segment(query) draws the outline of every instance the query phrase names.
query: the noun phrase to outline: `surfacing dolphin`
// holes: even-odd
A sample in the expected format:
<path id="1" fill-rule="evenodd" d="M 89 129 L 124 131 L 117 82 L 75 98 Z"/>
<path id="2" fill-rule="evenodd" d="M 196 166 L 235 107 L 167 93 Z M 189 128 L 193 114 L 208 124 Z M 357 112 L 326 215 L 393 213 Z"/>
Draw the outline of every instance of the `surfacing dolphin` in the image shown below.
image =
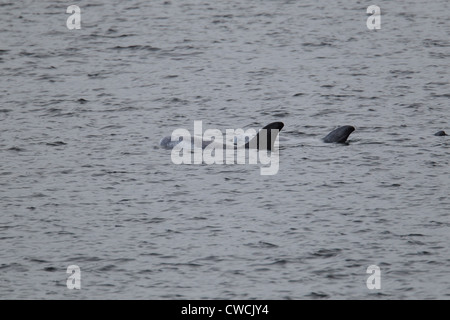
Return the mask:
<path id="1" fill-rule="evenodd" d="M 272 150 L 278 134 L 285 125 L 281 122 L 274 122 L 267 125 L 260 131 L 249 141 L 242 145 L 245 149 Z M 160 142 L 160 146 L 166 149 L 173 149 L 177 144 L 185 142 L 183 137 L 179 137 L 178 140 L 172 141 L 172 136 L 168 136 L 163 138 Z M 203 149 L 212 144 L 217 143 L 213 140 L 205 140 L 200 137 L 190 137 L 190 143 L 193 148 L 196 145 L 200 146 L 201 145 Z M 222 146 L 224 149 L 227 148 L 235 149 L 238 148 L 237 143 L 227 145 L 225 142 Z M 220 144 L 215 147 L 220 148 Z M 276 130 L 273 133 L 272 130 Z"/>
<path id="2" fill-rule="evenodd" d="M 444 131 L 439 131 L 434 134 L 436 136 L 447 136 L 446 132 Z"/>
<path id="3" fill-rule="evenodd" d="M 326 137 L 322 138 L 325 143 L 345 143 L 350 134 L 356 129 L 352 126 L 347 125 L 338 128 L 329 133 Z"/>

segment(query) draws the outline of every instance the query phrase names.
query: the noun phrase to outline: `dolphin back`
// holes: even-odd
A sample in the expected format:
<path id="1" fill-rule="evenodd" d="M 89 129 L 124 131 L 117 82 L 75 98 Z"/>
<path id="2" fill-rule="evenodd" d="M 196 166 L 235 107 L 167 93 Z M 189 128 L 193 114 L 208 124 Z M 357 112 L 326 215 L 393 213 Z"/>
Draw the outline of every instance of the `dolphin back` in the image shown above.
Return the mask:
<path id="1" fill-rule="evenodd" d="M 329 133 L 323 140 L 324 142 L 329 143 L 345 143 L 350 134 L 356 129 L 352 126 L 347 125 L 338 128 Z"/>

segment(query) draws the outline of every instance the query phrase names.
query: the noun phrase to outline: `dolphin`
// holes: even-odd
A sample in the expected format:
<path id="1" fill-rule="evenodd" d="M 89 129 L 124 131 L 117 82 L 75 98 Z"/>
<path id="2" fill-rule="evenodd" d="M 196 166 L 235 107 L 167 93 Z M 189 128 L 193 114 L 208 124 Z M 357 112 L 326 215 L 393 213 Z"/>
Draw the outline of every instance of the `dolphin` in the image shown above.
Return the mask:
<path id="1" fill-rule="evenodd" d="M 436 136 L 447 136 L 446 132 L 444 131 L 439 131 L 434 134 Z"/>
<path id="2" fill-rule="evenodd" d="M 274 122 L 269 124 L 264 127 L 250 140 L 246 139 L 246 144 L 238 146 L 237 141 L 233 144 L 228 145 L 228 148 L 226 143 L 222 145 L 225 150 L 227 148 L 236 149 L 239 147 L 244 147 L 245 149 L 249 149 L 266 150 L 271 151 L 273 148 L 278 134 L 285 125 L 281 122 Z M 172 149 L 180 143 L 184 143 L 184 137 L 179 137 L 178 140 L 172 141 L 171 135 L 160 139 L 160 146 L 166 149 Z M 208 146 L 215 143 L 214 140 L 205 140 L 200 137 L 195 136 L 190 138 L 190 142 L 192 147 L 196 146 L 195 142 L 204 149 Z M 216 146 L 220 148 L 220 145 Z"/>
<path id="3" fill-rule="evenodd" d="M 285 125 L 281 122 L 274 122 L 265 126 L 253 139 L 249 141 L 245 144 L 245 148 L 248 149 L 253 148 L 255 145 L 257 150 L 264 149 L 271 151 L 273 147 L 278 134 Z M 272 130 L 275 130 L 275 133 L 272 137 Z M 260 132 L 266 133 L 266 136 L 263 134 Z M 270 141 L 270 143 L 266 142 Z"/>
<path id="4" fill-rule="evenodd" d="M 338 128 L 329 133 L 326 137 L 322 138 L 325 143 L 345 143 L 350 134 L 356 129 L 352 126 L 347 125 Z"/>

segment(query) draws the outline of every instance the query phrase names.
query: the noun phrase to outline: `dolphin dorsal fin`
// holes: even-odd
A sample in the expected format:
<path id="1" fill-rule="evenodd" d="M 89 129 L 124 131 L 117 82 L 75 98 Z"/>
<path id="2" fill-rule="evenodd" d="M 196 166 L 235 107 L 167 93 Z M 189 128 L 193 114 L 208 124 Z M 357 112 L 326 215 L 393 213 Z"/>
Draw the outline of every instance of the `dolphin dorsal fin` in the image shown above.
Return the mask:
<path id="1" fill-rule="evenodd" d="M 258 134 L 245 144 L 245 149 L 255 148 L 258 150 L 267 150 L 271 151 L 273 148 L 278 134 L 285 125 L 281 122 L 274 122 L 267 125 L 258 132 Z"/>

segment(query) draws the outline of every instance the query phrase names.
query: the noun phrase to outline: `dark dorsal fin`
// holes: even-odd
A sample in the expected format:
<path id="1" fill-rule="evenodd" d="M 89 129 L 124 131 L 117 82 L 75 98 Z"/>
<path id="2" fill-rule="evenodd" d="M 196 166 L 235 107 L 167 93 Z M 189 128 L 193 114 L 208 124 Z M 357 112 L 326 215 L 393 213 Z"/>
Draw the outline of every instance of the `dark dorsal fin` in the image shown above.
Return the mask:
<path id="1" fill-rule="evenodd" d="M 346 142 L 346 141 L 349 136 L 355 129 L 353 126 L 346 125 L 338 128 L 329 133 L 323 140 L 327 143 L 342 143 Z"/>
<path id="2" fill-rule="evenodd" d="M 284 126 L 283 122 L 274 122 L 267 125 L 259 131 L 255 137 L 245 144 L 246 149 L 252 148 L 256 148 L 258 150 L 267 150 L 271 151 L 273 149 L 274 143 L 279 133 Z"/>

